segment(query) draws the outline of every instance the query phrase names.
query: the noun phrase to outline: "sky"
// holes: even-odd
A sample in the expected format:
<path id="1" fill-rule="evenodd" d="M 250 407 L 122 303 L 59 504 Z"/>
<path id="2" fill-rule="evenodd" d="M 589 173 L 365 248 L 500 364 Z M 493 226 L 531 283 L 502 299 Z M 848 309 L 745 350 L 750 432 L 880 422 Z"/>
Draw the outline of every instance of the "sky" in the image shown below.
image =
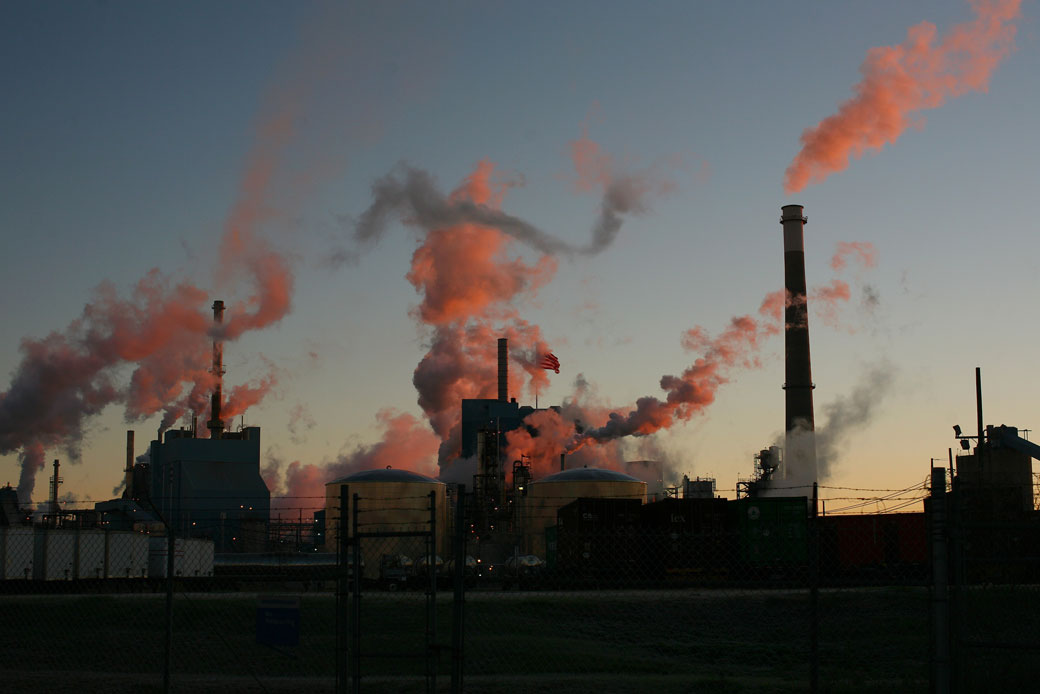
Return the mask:
<path id="1" fill-rule="evenodd" d="M 671 477 L 713 477 L 724 496 L 753 471 L 753 455 L 783 437 L 783 253 L 780 206 L 804 204 L 809 320 L 817 427 L 825 443 L 820 479 L 833 508 L 869 489 L 901 489 L 923 483 L 933 458 L 946 461 L 954 423 L 975 431 L 975 367 L 981 367 L 986 422 L 1030 429 L 1035 423 L 1033 364 L 1038 238 L 1033 203 L 1037 183 L 1040 50 L 1034 1 L 908 3 L 472 2 L 313 3 L 8 2 L 0 10 L 0 190 L 0 264 L 0 478 L 37 502 L 46 498 L 52 459 L 60 459 L 66 503 L 79 508 L 120 493 L 127 429 L 135 430 L 139 456 L 162 427 L 183 426 L 208 402 L 211 340 L 224 339 L 225 393 L 233 425 L 262 426 L 262 469 L 274 496 L 308 500 L 344 471 L 389 465 L 464 480 L 467 467 L 455 460 L 460 397 L 495 397 L 495 338 L 510 336 L 510 394 L 527 404 L 563 406 L 561 414 L 539 414 L 540 438 L 511 437 L 509 452 L 551 461 L 564 449 L 577 464 L 617 466 L 623 460 L 662 459 Z M 228 303 L 225 324 L 215 331 L 209 306 L 217 298 Z M 560 374 L 537 368 L 548 350 L 560 358 Z"/>

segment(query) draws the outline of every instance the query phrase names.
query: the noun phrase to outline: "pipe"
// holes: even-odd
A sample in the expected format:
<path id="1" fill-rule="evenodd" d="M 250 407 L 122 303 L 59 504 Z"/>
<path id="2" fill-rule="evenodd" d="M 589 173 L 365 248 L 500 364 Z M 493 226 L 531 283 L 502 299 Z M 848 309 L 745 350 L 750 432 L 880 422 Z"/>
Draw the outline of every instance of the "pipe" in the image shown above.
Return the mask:
<path id="1" fill-rule="evenodd" d="M 812 433 L 815 429 L 810 354 L 804 250 L 804 226 L 807 222 L 800 204 L 783 205 L 780 221 L 783 227 L 785 279 L 785 389 L 786 411 L 785 477 L 790 478 L 792 471 L 806 483 L 815 482 L 817 477 L 815 443 Z"/>
<path id="2" fill-rule="evenodd" d="M 133 499 L 133 476 L 134 454 L 134 442 L 135 434 L 133 430 L 128 430 L 126 440 L 126 456 L 125 483 L 124 498 L 129 499 Z"/>
<path id="3" fill-rule="evenodd" d="M 498 400 L 501 402 L 508 402 L 508 338 L 498 338 Z"/>
<path id="4" fill-rule="evenodd" d="M 222 342 L 219 332 L 219 326 L 223 323 L 224 302 L 220 300 L 215 300 L 212 306 L 215 330 L 213 344 L 213 362 L 211 370 L 215 378 L 215 386 L 211 398 L 211 418 L 206 424 L 211 433 L 211 438 L 217 439 L 221 438 L 225 426 L 221 417 L 222 395 L 222 378 L 225 372 L 222 363 Z"/>

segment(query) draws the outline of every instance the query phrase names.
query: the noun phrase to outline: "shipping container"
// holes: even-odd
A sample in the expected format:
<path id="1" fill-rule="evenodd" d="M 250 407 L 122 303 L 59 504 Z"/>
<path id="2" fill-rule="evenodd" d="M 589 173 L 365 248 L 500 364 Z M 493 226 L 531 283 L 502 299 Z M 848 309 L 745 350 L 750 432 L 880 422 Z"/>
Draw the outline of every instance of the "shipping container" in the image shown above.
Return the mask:
<path id="1" fill-rule="evenodd" d="M 821 565 L 824 569 L 840 573 L 848 573 L 871 569 L 878 570 L 887 568 L 899 572 L 910 567 L 923 566 L 928 562 L 928 543 L 925 514 L 919 513 L 897 513 L 891 514 L 849 515 L 825 516 L 819 518 Z"/>
<path id="2" fill-rule="evenodd" d="M 33 578 L 34 549 L 34 533 L 31 527 L 9 527 L 0 529 L 0 577 L 6 580 L 14 580 L 18 579 L 27 580 Z"/>
<path id="3" fill-rule="evenodd" d="M 214 541 L 205 539 L 185 539 L 184 544 L 184 562 L 181 575 L 186 576 L 212 576 L 214 563 Z"/>
<path id="4" fill-rule="evenodd" d="M 141 533 L 126 531 L 110 531 L 107 536 L 107 578 L 140 578 L 147 577 L 149 553 L 149 536 Z"/>
<path id="5" fill-rule="evenodd" d="M 642 502 L 638 499 L 581 497 L 559 508 L 557 514 L 557 525 L 562 532 L 598 532 L 620 528 L 632 528 L 639 524 Z"/>
<path id="6" fill-rule="evenodd" d="M 644 505 L 640 510 L 641 523 L 646 529 L 657 532 L 688 534 L 718 534 L 726 531 L 730 527 L 729 501 L 725 499 L 705 498 L 686 498 L 682 499 L 670 498 Z"/>
<path id="7" fill-rule="evenodd" d="M 34 572 L 33 576 L 35 580 L 72 580 L 74 576 L 75 553 L 76 547 L 76 531 L 38 527 L 34 529 Z"/>
<path id="8" fill-rule="evenodd" d="M 738 532 L 740 553 L 740 560 L 751 566 L 780 566 L 806 563 L 808 555 L 808 500 L 804 497 L 767 497 L 763 498 L 744 498 L 732 502 L 730 507 L 734 515 L 733 521 Z"/>
<path id="9" fill-rule="evenodd" d="M 106 546 L 106 535 L 105 531 L 94 529 L 82 529 L 74 532 L 77 545 L 75 556 L 75 565 L 74 578 L 83 579 L 99 579 L 105 577 Z"/>

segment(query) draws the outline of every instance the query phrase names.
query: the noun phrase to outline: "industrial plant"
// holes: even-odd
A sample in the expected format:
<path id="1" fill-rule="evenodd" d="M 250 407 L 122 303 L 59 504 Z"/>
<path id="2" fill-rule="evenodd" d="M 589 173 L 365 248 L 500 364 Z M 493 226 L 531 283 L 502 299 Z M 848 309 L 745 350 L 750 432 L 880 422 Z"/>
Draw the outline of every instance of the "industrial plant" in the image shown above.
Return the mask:
<path id="1" fill-rule="evenodd" d="M 667 486 L 660 462 L 636 459 L 608 469 L 569 465 L 566 453 L 551 461 L 509 457 L 505 437 L 518 429 L 538 438 L 530 416 L 548 409 L 521 405 L 509 393 L 509 343 L 505 337 L 497 342 L 497 398 L 461 400 L 460 458 L 472 464 L 472 477 L 457 485 L 394 467 L 362 471 L 326 481 L 324 507 L 296 527 L 296 542 L 285 545 L 280 521 L 271 518 L 271 494 L 260 474 L 260 427 L 230 430 L 222 416 L 223 345 L 219 336 L 225 304 L 215 300 L 210 417 L 201 431 L 194 416 L 189 427 L 160 431 L 144 455 L 136 457 L 134 431 L 127 431 L 123 495 L 85 510 L 64 511 L 59 503 L 60 463 L 55 460 L 49 500 L 32 511 L 20 507 L 13 488 L 0 489 L 0 575 L 6 580 L 138 579 L 165 575 L 170 533 L 177 539 L 177 575 L 210 578 L 244 566 L 278 568 L 334 566 L 347 541 L 363 532 L 383 539 L 358 551 L 362 578 L 397 587 L 396 574 L 416 573 L 417 561 L 450 555 L 455 537 L 465 539 L 468 571 L 491 583 L 525 576 L 610 583 L 637 574 L 647 580 L 728 580 L 737 574 L 737 565 L 774 573 L 805 564 L 810 520 L 817 519 L 822 563 L 835 576 L 922 575 L 928 567 L 926 512 L 827 515 L 816 503 L 817 468 L 804 247 L 805 214 L 800 204 L 782 207 L 785 284 L 785 445 L 766 446 L 754 458 L 752 475 L 737 482 L 735 500 L 718 496 L 715 479 L 683 479 L 681 485 Z M 980 379 L 978 433 L 972 436 L 954 428 L 964 454 L 949 460 L 949 488 L 966 517 L 979 522 L 1037 522 L 1031 461 L 1040 451 L 1013 426 L 983 426 Z M 1035 535 L 995 538 L 976 533 L 973 541 L 1011 553 L 1034 550 Z M 415 535 L 431 533 L 434 547 L 416 549 Z"/>

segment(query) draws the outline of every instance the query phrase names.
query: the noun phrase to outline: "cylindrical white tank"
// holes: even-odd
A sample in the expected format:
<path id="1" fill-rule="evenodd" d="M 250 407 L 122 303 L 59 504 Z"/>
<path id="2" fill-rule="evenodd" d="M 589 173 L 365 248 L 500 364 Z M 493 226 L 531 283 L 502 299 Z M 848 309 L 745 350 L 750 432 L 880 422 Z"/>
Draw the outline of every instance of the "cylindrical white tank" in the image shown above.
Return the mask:
<path id="1" fill-rule="evenodd" d="M 348 488 L 349 517 L 345 520 L 348 533 L 353 535 L 353 496 L 358 495 L 358 531 L 363 533 L 428 531 L 431 517 L 430 494 L 434 494 L 436 553 L 443 555 L 447 551 L 448 543 L 446 484 L 420 474 L 404 470 L 388 468 L 358 472 L 326 483 L 326 550 L 332 552 L 337 550 L 340 527 L 340 497 L 343 486 Z M 361 551 L 365 578 L 378 579 L 382 556 L 405 555 L 416 561 L 425 547 L 421 538 L 378 537 L 361 539 Z"/>
<path id="2" fill-rule="evenodd" d="M 535 481 L 529 485 L 528 494 L 524 499 L 522 524 L 526 551 L 545 560 L 545 529 L 556 525 L 558 509 L 580 498 L 609 498 L 638 499 L 645 504 L 647 484 L 639 479 L 617 471 L 598 468 L 578 468 L 557 473 Z"/>

